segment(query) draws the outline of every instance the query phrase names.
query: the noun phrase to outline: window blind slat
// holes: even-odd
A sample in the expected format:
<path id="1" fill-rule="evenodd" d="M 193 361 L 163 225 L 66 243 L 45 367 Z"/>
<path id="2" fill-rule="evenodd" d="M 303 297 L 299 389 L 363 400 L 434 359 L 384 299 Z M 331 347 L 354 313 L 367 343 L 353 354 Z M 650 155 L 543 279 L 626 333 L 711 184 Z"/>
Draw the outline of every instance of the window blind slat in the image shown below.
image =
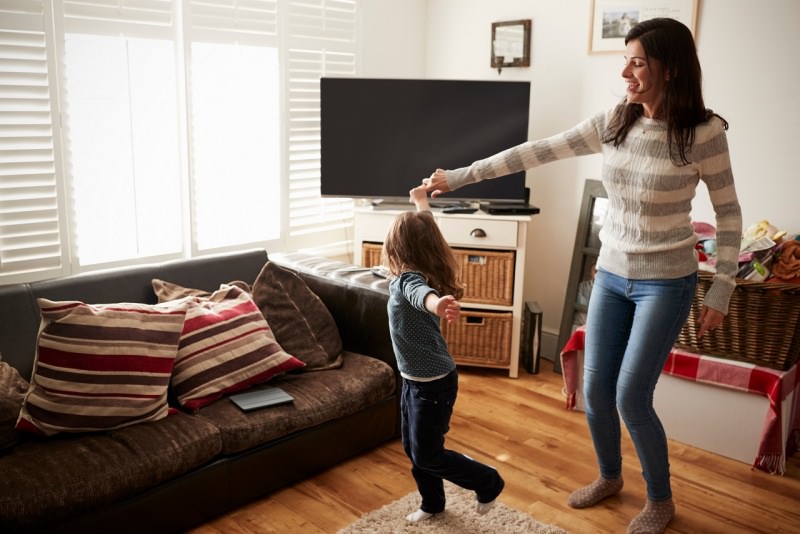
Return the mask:
<path id="1" fill-rule="evenodd" d="M 4 282 L 35 272 L 59 273 L 64 263 L 61 243 L 62 235 L 59 223 L 58 194 L 55 171 L 55 159 L 50 92 L 51 78 L 48 70 L 44 17 L 41 2 L 5 1 L 0 10 L 0 18 L 3 22 L 0 31 L 0 279 Z"/>
<path id="2" fill-rule="evenodd" d="M 278 21 L 278 15 L 277 0 L 191 0 L 189 4 L 191 25 L 195 30 L 210 29 L 216 31 L 223 30 L 246 33 L 252 33 L 268 35 L 277 35 Z"/>
<path id="3" fill-rule="evenodd" d="M 174 7 L 174 0 L 87 0 L 83 1 L 73 0 L 64 0 L 63 5 L 65 24 L 67 28 L 71 19 L 91 20 L 98 22 L 106 22 L 111 21 L 118 22 L 123 21 L 134 24 L 141 24 L 163 26 L 169 26 L 173 25 Z"/>

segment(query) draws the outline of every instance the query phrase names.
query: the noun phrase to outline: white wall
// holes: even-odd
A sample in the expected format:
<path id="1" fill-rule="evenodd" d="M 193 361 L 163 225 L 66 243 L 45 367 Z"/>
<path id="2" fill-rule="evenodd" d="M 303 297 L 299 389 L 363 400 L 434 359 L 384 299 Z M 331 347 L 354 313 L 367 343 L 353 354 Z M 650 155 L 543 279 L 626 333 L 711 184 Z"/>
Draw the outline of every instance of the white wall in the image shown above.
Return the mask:
<path id="1" fill-rule="evenodd" d="M 621 76 L 622 54 L 596 55 L 587 54 L 592 0 L 493 0 L 416 0 L 412 1 L 370 0 L 364 2 L 366 26 L 364 76 L 423 76 L 429 78 L 527 80 L 532 81 L 530 138 L 538 138 L 558 133 L 597 111 L 614 105 L 625 94 Z M 745 226 L 764 218 L 789 231 L 800 232 L 797 202 L 800 198 L 800 185 L 795 167 L 795 155 L 800 149 L 800 104 L 796 95 L 800 80 L 796 56 L 800 48 L 800 3 L 796 0 L 766 0 L 758 3 L 758 23 L 752 18 L 754 3 L 749 0 L 698 0 L 697 44 L 704 75 L 704 93 L 706 104 L 731 122 L 728 137 Z M 535 216 L 529 232 L 526 300 L 537 300 L 542 305 L 545 331 L 557 336 L 585 178 L 599 178 L 601 159 L 598 155 L 553 163 L 528 172 L 527 180 L 533 203 L 543 210 Z M 531 68 L 504 69 L 500 75 L 490 67 L 491 22 L 532 18 Z M 713 222 L 713 211 L 702 186 L 694 205 L 693 219 Z M 425 68 L 417 68 L 421 42 Z M 552 336 L 546 354 L 556 350 Z"/>

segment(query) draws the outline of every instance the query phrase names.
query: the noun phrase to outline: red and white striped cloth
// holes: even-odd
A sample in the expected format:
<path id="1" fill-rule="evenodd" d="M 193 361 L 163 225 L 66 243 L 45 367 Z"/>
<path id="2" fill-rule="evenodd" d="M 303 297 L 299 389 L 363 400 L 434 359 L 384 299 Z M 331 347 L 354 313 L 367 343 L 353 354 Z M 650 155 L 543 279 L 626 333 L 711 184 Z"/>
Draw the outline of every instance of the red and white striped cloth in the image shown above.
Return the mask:
<path id="1" fill-rule="evenodd" d="M 800 375 L 797 364 L 787 371 L 780 371 L 743 362 L 737 362 L 690 353 L 676 348 L 671 352 L 663 369 L 663 373 L 684 379 L 726 387 L 767 397 L 770 405 L 764 425 L 761 442 L 753 467 L 774 474 L 784 474 L 786 467 L 786 457 L 795 453 L 800 445 Z M 582 393 L 578 391 L 582 362 L 578 359 L 584 348 L 585 327 L 581 327 L 574 332 L 561 352 L 562 372 L 565 386 L 566 408 L 571 410 L 582 405 L 581 398 Z M 788 435 L 783 436 L 782 413 L 782 403 L 794 392 L 789 421 Z"/>

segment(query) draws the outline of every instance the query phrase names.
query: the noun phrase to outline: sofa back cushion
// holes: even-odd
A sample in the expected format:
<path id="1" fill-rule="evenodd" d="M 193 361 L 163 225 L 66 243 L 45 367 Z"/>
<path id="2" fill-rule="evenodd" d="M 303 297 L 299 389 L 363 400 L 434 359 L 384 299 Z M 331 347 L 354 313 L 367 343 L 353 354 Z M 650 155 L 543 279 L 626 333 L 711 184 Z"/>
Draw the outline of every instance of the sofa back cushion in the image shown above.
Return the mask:
<path id="1" fill-rule="evenodd" d="M 303 362 L 284 351 L 277 341 L 266 321 L 248 293 L 237 286 L 224 285 L 207 297 L 187 297 L 190 303 L 181 335 L 172 381 L 173 390 L 182 406 L 195 411 L 226 394 L 233 393 L 267 381 L 277 375 L 303 367 Z"/>
<path id="2" fill-rule="evenodd" d="M 285 349 L 306 363 L 306 370 L 323 370 L 337 368 L 342 365 L 342 354 L 343 347 L 337 324 L 326 306 L 298 275 L 268 260 L 253 284 L 253 299 L 273 329 L 277 339 Z"/>

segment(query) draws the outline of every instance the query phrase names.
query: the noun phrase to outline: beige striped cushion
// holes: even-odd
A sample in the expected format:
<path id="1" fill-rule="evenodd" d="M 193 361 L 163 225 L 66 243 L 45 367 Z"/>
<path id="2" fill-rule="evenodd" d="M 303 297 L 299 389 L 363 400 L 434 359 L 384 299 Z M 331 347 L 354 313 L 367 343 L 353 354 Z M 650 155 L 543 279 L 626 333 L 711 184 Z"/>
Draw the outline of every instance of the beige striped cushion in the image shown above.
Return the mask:
<path id="1" fill-rule="evenodd" d="M 268 324 L 248 293 L 237 287 L 222 284 L 219 290 L 207 297 L 188 297 L 192 302 L 187 312 L 172 380 L 172 387 L 181 405 L 195 411 L 226 394 L 246 389 L 256 384 L 264 382 L 275 376 L 305 366 L 303 362 L 285 352 L 277 342 Z"/>
<path id="2" fill-rule="evenodd" d="M 187 300 L 158 305 L 131 303 L 92 305 L 74 301 L 56 302 L 39 298 L 42 320 L 38 341 L 37 355 L 30 387 L 16 425 L 17 429 L 45 435 L 68 432 L 105 430 L 163 418 L 168 414 L 167 392 L 188 304 Z"/>

